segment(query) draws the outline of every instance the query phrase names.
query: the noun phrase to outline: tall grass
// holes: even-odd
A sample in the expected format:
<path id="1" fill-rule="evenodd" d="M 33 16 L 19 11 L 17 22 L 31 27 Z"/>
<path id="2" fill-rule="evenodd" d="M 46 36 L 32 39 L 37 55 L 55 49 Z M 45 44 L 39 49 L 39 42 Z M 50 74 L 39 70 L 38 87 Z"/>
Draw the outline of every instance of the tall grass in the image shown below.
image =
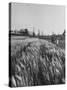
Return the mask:
<path id="1" fill-rule="evenodd" d="M 46 41 L 47 42 L 44 42 L 45 40 L 44 41 L 40 40 L 36 41 L 35 41 L 22 44 L 22 43 L 11 45 L 11 78 L 10 76 L 11 86 L 14 87 L 30 86 L 44 85 L 59 84 L 64 84 L 65 82 L 65 54 L 64 50 L 57 47 L 53 44 Z"/>

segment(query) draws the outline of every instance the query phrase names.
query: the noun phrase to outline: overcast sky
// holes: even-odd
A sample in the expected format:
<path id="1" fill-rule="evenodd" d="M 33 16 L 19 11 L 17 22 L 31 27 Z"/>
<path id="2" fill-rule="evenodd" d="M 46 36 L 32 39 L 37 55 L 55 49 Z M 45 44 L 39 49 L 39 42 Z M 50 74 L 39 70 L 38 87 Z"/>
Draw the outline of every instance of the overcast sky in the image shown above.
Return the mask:
<path id="1" fill-rule="evenodd" d="M 11 29 L 14 30 L 16 29 L 19 30 L 23 28 L 28 28 L 30 32 L 31 31 L 32 31 L 34 27 L 34 30 L 37 34 L 38 30 L 39 29 L 41 33 L 43 32 L 45 34 L 52 34 L 54 32 L 56 34 L 63 33 L 63 32 L 65 28 L 65 7 L 63 6 L 49 5 L 45 5 L 39 4 L 41 5 L 37 4 L 30 4 L 16 3 L 12 3 L 11 11 L 12 9 L 11 16 Z"/>

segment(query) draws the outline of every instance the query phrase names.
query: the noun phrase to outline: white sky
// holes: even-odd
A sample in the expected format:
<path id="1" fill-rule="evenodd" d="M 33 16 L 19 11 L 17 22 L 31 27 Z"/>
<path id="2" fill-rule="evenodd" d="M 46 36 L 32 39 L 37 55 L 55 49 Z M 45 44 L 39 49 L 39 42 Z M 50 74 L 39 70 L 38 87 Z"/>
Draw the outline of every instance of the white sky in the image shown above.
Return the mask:
<path id="1" fill-rule="evenodd" d="M 40 4 L 28 4 L 16 3 L 12 3 L 12 6 L 11 11 L 12 9 L 11 18 L 11 29 L 14 30 L 16 29 L 19 30 L 23 28 L 28 28 L 30 32 L 31 30 L 32 32 L 34 26 L 34 30 L 37 34 L 38 30 L 38 29 L 45 34 L 52 34 L 54 32 L 56 34 L 63 33 L 63 32 L 65 28 L 65 7 L 63 6 L 50 5 L 46 5 L 42 4 L 44 5 Z"/>

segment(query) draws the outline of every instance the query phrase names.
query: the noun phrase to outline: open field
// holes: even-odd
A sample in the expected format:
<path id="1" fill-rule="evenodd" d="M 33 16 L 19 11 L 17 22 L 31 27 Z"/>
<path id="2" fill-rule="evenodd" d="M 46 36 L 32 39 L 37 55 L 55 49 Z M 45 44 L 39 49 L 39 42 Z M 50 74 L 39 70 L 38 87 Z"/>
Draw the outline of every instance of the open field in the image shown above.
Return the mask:
<path id="1" fill-rule="evenodd" d="M 10 80 L 12 87 L 31 86 L 44 85 L 59 84 L 64 84 L 65 82 L 65 51 L 66 50 L 62 49 L 54 44 L 43 39 L 34 38 L 24 37 L 11 37 L 11 73 Z"/>

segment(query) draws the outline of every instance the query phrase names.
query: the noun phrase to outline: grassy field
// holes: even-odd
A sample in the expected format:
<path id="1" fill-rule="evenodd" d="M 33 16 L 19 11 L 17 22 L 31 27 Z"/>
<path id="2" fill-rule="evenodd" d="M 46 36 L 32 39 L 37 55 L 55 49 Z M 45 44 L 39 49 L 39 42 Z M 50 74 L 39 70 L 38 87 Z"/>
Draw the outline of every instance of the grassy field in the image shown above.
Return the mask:
<path id="1" fill-rule="evenodd" d="M 10 78 L 11 86 L 13 87 L 30 86 L 45 85 L 60 84 L 64 84 L 65 82 L 65 51 L 66 50 L 62 49 L 54 44 L 52 44 L 52 43 L 45 40 L 40 39 L 36 38 L 22 37 L 11 37 L 11 74 Z"/>

